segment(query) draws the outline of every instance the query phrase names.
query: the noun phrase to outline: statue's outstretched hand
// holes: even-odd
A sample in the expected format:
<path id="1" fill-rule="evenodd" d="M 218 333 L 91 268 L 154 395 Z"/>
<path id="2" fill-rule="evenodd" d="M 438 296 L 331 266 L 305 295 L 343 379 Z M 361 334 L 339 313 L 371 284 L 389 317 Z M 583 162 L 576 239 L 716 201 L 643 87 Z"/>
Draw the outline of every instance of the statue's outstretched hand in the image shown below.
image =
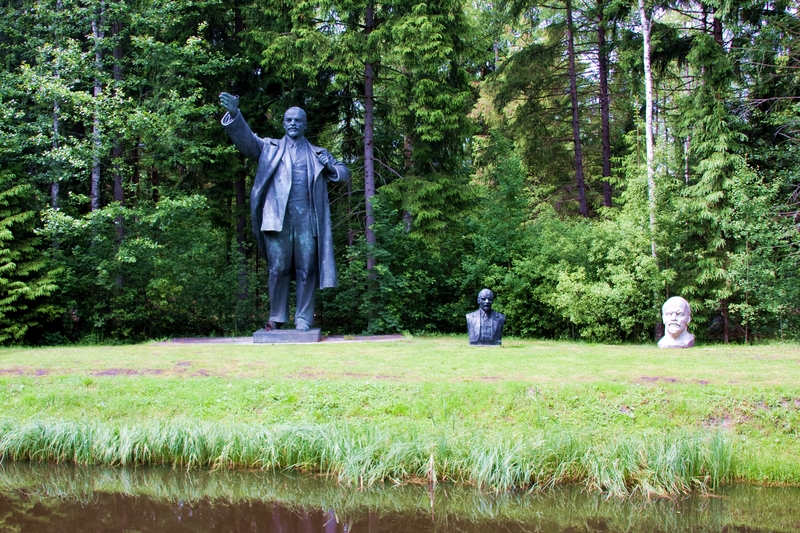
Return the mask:
<path id="1" fill-rule="evenodd" d="M 224 109 L 225 109 L 230 113 L 232 117 L 236 116 L 238 112 L 239 100 L 239 96 L 232 95 L 226 92 L 222 92 L 219 97 L 220 99 L 220 103 Z"/>
<path id="2" fill-rule="evenodd" d="M 323 152 L 318 154 L 318 159 L 320 163 L 324 166 L 329 173 L 334 174 L 336 173 L 336 169 L 333 163 L 333 159 L 329 157 Z"/>

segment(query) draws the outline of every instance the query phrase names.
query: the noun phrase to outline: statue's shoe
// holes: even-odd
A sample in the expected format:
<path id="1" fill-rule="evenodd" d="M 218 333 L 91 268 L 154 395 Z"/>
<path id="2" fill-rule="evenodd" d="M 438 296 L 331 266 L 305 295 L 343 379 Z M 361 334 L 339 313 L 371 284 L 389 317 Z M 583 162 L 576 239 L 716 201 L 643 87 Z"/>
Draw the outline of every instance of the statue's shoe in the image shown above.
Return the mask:
<path id="1" fill-rule="evenodd" d="M 277 322 L 272 321 L 268 321 L 265 326 L 264 329 L 267 331 L 271 331 L 276 330 L 281 328 L 282 324 Z"/>
<path id="2" fill-rule="evenodd" d="M 305 321 L 301 319 L 296 321 L 296 330 L 301 331 L 308 331 L 310 328 L 309 324 Z"/>

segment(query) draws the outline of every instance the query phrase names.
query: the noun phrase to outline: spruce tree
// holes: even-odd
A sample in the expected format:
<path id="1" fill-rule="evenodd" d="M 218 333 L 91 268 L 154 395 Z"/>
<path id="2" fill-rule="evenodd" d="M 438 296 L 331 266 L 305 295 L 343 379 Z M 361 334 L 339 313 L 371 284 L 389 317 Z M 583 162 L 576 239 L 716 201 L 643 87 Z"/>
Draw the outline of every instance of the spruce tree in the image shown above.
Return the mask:
<path id="1" fill-rule="evenodd" d="M 55 282 L 58 269 L 48 270 L 48 265 L 38 248 L 40 240 L 33 232 L 36 213 L 30 209 L 32 187 L 26 183 L 21 183 L 9 169 L 0 170 L 0 344 L 14 344 L 22 342 L 31 329 L 55 314 L 56 309 L 45 299 L 57 289 Z"/>

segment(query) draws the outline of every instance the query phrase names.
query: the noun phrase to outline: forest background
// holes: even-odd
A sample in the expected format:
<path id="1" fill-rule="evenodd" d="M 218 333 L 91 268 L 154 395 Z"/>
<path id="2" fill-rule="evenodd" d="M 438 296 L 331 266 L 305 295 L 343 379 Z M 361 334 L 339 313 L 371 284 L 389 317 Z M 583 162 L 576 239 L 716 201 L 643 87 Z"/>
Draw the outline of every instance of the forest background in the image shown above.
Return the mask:
<path id="1" fill-rule="evenodd" d="M 493 288 L 510 336 L 639 343 L 658 335 L 661 303 L 672 294 L 688 298 L 693 310 L 692 330 L 706 341 L 796 339 L 800 314 L 797 223 L 800 175 L 800 11 L 790 0 L 510 0 L 493 5 L 483 0 L 326 0 L 318 3 L 277 0 L 15 0 L 0 5 L 0 343 L 126 342 L 182 335 L 248 335 L 263 324 L 268 310 L 265 261 L 258 256 L 250 230 L 248 202 L 255 166 L 236 152 L 220 123 L 219 92 L 240 94 L 242 111 L 259 136 L 280 137 L 282 111 L 296 104 L 308 111 L 310 141 L 328 148 L 351 168 L 353 180 L 330 191 L 340 288 L 319 292 L 316 323 L 329 333 L 460 332 L 482 286 Z"/>

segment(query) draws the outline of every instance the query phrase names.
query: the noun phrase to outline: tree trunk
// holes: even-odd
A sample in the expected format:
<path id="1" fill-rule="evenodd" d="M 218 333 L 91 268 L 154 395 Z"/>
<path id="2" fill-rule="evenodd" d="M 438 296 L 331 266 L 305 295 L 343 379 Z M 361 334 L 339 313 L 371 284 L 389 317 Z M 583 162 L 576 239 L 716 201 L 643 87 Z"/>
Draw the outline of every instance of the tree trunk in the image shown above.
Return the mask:
<path id="1" fill-rule="evenodd" d="M 59 143 L 60 102 L 55 98 L 53 108 L 53 130 L 52 147 L 54 151 L 58 149 Z M 51 183 L 50 193 L 51 197 L 51 206 L 53 209 L 57 209 L 59 204 L 59 180 L 56 175 Z M 58 76 L 58 70 L 56 69 L 55 73 L 56 79 Z"/>
<path id="2" fill-rule="evenodd" d="M 55 98 L 53 109 L 53 135 L 52 146 L 53 150 L 57 149 L 59 145 L 59 136 L 60 108 L 59 101 Z M 60 184 L 58 176 L 54 176 L 50 186 L 51 207 L 56 210 L 59 206 L 59 194 Z M 54 238 L 52 242 L 53 249 L 59 249 L 59 244 L 58 240 Z M 56 69 L 56 77 L 58 77 L 58 70 Z"/>
<path id="3" fill-rule="evenodd" d="M 122 164 L 123 158 L 122 137 L 117 133 L 112 150 L 113 186 L 113 200 L 122 206 L 125 202 L 123 182 Z M 122 63 L 122 45 L 120 41 L 121 25 L 120 21 L 114 21 L 111 26 L 112 34 L 115 39 L 113 54 L 114 61 L 113 68 L 113 78 L 116 86 L 118 87 L 122 84 L 123 78 Z M 124 238 L 124 218 L 120 215 L 116 220 L 116 226 L 117 240 L 120 244 Z"/>
<path id="4" fill-rule="evenodd" d="M 648 205 L 651 236 L 651 252 L 653 257 L 657 257 L 655 237 L 656 231 L 656 194 L 654 160 L 653 113 L 653 84 L 651 64 L 650 21 L 644 5 L 644 0 L 638 0 L 642 28 L 643 42 L 643 54 L 645 93 L 645 127 L 646 149 L 646 163 L 648 190 Z"/>
<path id="5" fill-rule="evenodd" d="M 131 181 L 133 187 L 134 197 L 134 202 L 138 197 L 139 193 L 140 173 L 140 154 L 139 147 L 141 143 L 141 139 L 137 136 L 136 142 L 132 150 L 132 163 L 133 165 Z"/>
<path id="6" fill-rule="evenodd" d="M 603 0 L 599 0 L 598 5 L 599 10 L 598 19 L 598 62 L 600 93 L 601 127 L 602 169 L 602 175 L 604 179 L 602 183 L 603 193 L 603 206 L 612 207 L 612 189 L 609 179 L 611 175 L 610 119 L 610 103 L 608 83 L 608 55 L 606 47 L 606 23 L 603 11 Z"/>
<path id="7" fill-rule="evenodd" d="M 248 299 L 248 292 L 246 268 L 245 260 L 246 256 L 246 214 L 247 208 L 245 186 L 245 181 L 246 175 L 243 168 L 235 178 L 234 183 L 237 221 L 236 224 L 236 233 L 237 249 L 241 262 L 238 273 L 239 298 L 240 302 Z M 239 40 L 239 35 L 244 29 L 244 25 L 241 10 L 237 4 L 234 8 L 234 23 L 235 39 Z"/>
<path id="8" fill-rule="evenodd" d="M 720 307 L 722 319 L 723 339 L 724 344 L 729 344 L 729 318 L 728 299 L 721 299 L 720 303 Z"/>
<path id="9" fill-rule="evenodd" d="M 123 149 L 121 143 L 121 139 L 117 138 L 113 147 L 112 148 L 112 163 L 114 174 L 113 200 L 120 203 L 120 205 L 124 205 L 124 197 L 123 176 L 121 167 L 121 163 L 123 154 Z"/>
<path id="10" fill-rule="evenodd" d="M 159 200 L 159 188 L 160 180 L 158 171 L 155 167 L 151 167 L 150 172 L 150 181 L 152 197 L 152 201 L 156 204 Z"/>
<path id="11" fill-rule="evenodd" d="M 720 47 L 724 47 L 723 35 L 723 31 L 722 20 L 718 16 L 717 9 L 713 9 L 712 30 L 712 34 L 715 41 Z"/>
<path id="12" fill-rule="evenodd" d="M 411 137 L 406 133 L 404 136 L 404 168 L 407 172 L 413 165 L 413 145 Z M 404 230 L 407 234 L 411 231 L 413 219 L 411 212 L 406 209 L 402 212 L 402 216 L 404 223 Z"/>
<path id="13" fill-rule="evenodd" d="M 235 180 L 236 212 L 237 216 L 236 232 L 237 250 L 239 255 L 239 259 L 242 263 L 239 269 L 238 276 L 239 294 L 238 296 L 239 300 L 247 300 L 248 296 L 248 292 L 246 271 L 244 262 L 246 257 L 246 218 L 245 214 L 247 207 L 246 203 L 245 184 L 245 172 L 243 168 L 238 174 Z"/>
<path id="14" fill-rule="evenodd" d="M 117 138 L 112 149 L 112 166 L 114 174 L 113 200 L 123 206 L 125 202 L 123 183 L 123 176 L 121 166 L 123 151 L 120 138 Z M 124 217 L 121 215 L 116 217 L 115 224 L 117 242 L 121 243 L 124 239 L 125 230 L 124 225 Z"/>
<path id="15" fill-rule="evenodd" d="M 572 114 L 573 137 L 575 156 L 576 178 L 580 214 L 585 217 L 589 217 L 588 207 L 585 190 L 585 184 L 581 144 L 580 139 L 580 129 L 578 109 L 577 80 L 574 45 L 574 30 L 571 0 L 567 0 L 566 3 L 569 71 Z"/>
<path id="16" fill-rule="evenodd" d="M 102 67 L 102 49 L 100 45 L 100 40 L 104 38 L 104 33 L 102 29 L 102 19 L 104 10 L 102 2 L 98 12 L 92 20 L 92 33 L 94 42 L 96 75 L 94 80 L 93 95 L 95 99 L 95 106 L 92 135 L 93 141 L 93 150 L 90 191 L 91 205 L 91 210 L 96 212 L 100 207 L 100 151 L 102 143 L 101 140 L 99 99 L 102 89 L 100 79 Z"/>
<path id="17" fill-rule="evenodd" d="M 122 137 L 118 132 L 115 136 L 111 159 L 113 172 L 113 200 L 123 206 L 125 202 L 122 167 L 123 157 Z M 111 32 L 114 39 L 113 58 L 113 72 L 114 86 L 119 89 L 123 80 L 122 59 L 123 51 L 120 34 L 123 25 L 116 19 L 111 25 Z M 125 222 L 123 214 L 115 217 L 116 242 L 117 250 L 121 246 L 125 235 Z M 115 280 L 116 287 L 121 288 L 124 284 L 124 277 L 121 270 Z"/>
<path id="18" fill-rule="evenodd" d="M 651 64 L 651 23 L 644 5 L 644 0 L 638 0 L 642 28 L 643 42 L 643 56 L 645 91 L 645 107 L 646 168 L 647 172 L 649 222 L 651 238 L 651 255 L 657 261 L 656 234 L 657 225 L 656 214 L 656 194 L 654 160 L 653 113 L 653 84 Z M 654 312 L 656 316 L 653 336 L 657 339 L 663 336 L 663 325 L 660 320 L 658 291 L 654 290 L 653 303 L 655 308 Z"/>
<path id="19" fill-rule="evenodd" d="M 690 180 L 690 161 L 691 139 L 691 134 L 688 134 L 684 142 L 684 173 L 685 185 L 689 186 Z"/>
<path id="20" fill-rule="evenodd" d="M 370 245 L 377 243 L 373 228 L 374 218 L 372 204 L 372 199 L 375 195 L 374 154 L 374 100 L 373 85 L 374 81 L 373 66 L 372 62 L 366 62 L 365 67 L 364 112 L 364 169 L 366 216 L 366 242 Z M 365 22 L 365 32 L 368 36 L 374 28 L 374 7 L 371 3 L 366 7 Z M 376 263 L 375 258 L 370 254 L 367 259 L 367 269 L 372 271 Z"/>
<path id="21" fill-rule="evenodd" d="M 348 236 L 348 247 L 353 246 L 355 241 L 354 216 L 352 203 L 353 199 L 352 180 L 348 180 L 346 184 L 347 212 Z M 346 105 L 344 111 L 344 128 L 345 136 L 349 137 L 354 130 L 353 125 L 354 121 L 353 112 L 353 106 Z M 356 153 L 353 145 L 349 143 L 344 144 L 345 150 L 343 156 L 350 161 Z M 351 83 L 348 83 L 346 93 L 349 95 L 353 94 Z"/>
<path id="22" fill-rule="evenodd" d="M 413 142 L 411 134 L 413 130 L 413 122 L 409 123 L 407 119 L 404 126 L 403 141 L 404 169 L 406 173 L 413 167 Z M 404 223 L 404 230 L 406 233 L 410 233 L 413 221 L 412 213 L 408 210 L 404 209 L 402 214 L 402 218 Z M 401 69 L 402 75 L 410 78 L 406 65 L 404 64 Z"/>
<path id="23" fill-rule="evenodd" d="M 57 98 L 53 100 L 53 128 L 52 147 L 54 151 L 58 149 L 59 145 L 60 111 L 60 104 Z M 53 209 L 57 209 L 59 204 L 59 192 L 60 186 L 58 176 L 54 176 L 50 189 L 51 202 L 51 206 Z M 58 59 L 56 57 L 56 65 L 54 69 L 54 76 L 57 80 L 59 77 Z M 57 0 L 56 5 L 56 11 L 60 10 L 61 6 L 61 0 Z M 58 247 L 57 241 L 54 241 L 54 248 Z"/>

